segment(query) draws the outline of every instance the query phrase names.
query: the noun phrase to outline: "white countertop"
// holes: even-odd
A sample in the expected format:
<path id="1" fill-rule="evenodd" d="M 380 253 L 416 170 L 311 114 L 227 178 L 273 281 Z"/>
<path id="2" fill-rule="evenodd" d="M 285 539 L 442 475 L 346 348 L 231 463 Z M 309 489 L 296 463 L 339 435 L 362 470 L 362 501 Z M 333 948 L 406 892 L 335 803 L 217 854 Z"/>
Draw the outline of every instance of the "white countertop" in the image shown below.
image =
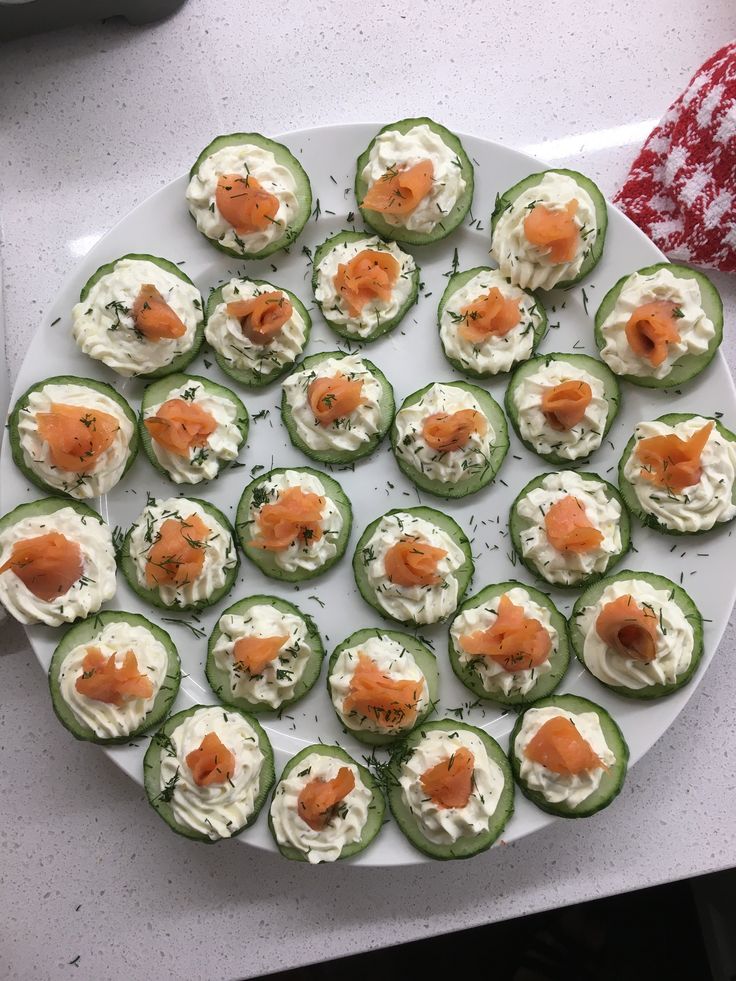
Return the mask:
<path id="1" fill-rule="evenodd" d="M 638 144 L 701 63 L 731 36 L 730 4 L 687 0 L 650 0 L 641 31 L 642 7 L 634 0 L 585 6 L 571 0 L 416 1 L 412 4 L 265 0 L 247 6 L 236 24 L 229 7 L 214 0 L 191 0 L 173 20 L 142 31 L 116 21 L 0 46 L 0 187 L 8 360 L 15 373 L 35 324 L 68 272 L 99 236 L 148 194 L 188 168 L 197 152 L 217 133 L 247 128 L 272 133 L 318 124 L 430 114 L 450 126 L 527 150 L 556 165 L 572 165 L 591 175 L 610 196 L 619 185 Z M 5 626 L 0 671 L 3 793 L 0 797 L 0 975 L 10 978 L 141 979 L 243 977 L 532 912 L 736 865 L 735 674 L 731 665 L 736 636 L 733 618 L 721 648 L 682 716 L 630 775 L 621 797 L 612 808 L 585 822 L 559 822 L 543 832 L 470 862 L 380 871 L 339 866 L 308 868 L 239 845 L 198 846 L 170 834 L 146 803 L 143 793 L 93 746 L 75 743 L 53 717 L 44 677 L 17 625 Z M 736 367 L 736 347 L 729 332 L 736 310 L 736 281 L 719 276 L 727 313 L 726 357 Z"/>

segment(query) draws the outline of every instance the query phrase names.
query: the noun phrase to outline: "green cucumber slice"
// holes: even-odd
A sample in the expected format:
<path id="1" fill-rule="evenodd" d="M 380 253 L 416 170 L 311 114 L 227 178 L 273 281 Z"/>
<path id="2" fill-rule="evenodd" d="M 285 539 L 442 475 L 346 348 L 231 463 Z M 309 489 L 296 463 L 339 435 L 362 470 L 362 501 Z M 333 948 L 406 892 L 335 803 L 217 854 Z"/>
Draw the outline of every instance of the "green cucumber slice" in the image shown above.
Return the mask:
<path id="1" fill-rule="evenodd" d="M 595 712 L 598 716 L 607 745 L 615 756 L 615 762 L 604 774 L 598 789 L 577 807 L 573 809 L 564 803 L 554 804 L 547 801 L 541 793 L 530 789 L 520 775 L 520 761 L 515 752 L 515 741 L 523 723 L 525 712 L 520 715 L 509 737 L 509 756 L 515 779 L 525 797 L 544 811 L 564 818 L 580 818 L 587 817 L 607 807 L 621 791 L 626 775 L 629 756 L 628 746 L 618 725 L 604 708 L 583 697 L 570 694 L 562 694 L 539 700 L 525 711 L 552 706 L 577 714 Z"/>
<path id="2" fill-rule="evenodd" d="M 161 755 L 173 731 L 188 717 L 202 709 L 214 707 L 199 704 L 169 717 L 152 737 L 143 761 L 144 788 L 149 802 L 158 814 L 174 832 L 190 839 L 209 844 L 222 839 L 212 839 L 176 821 L 165 789 L 162 793 L 160 785 Z M 264 758 L 259 776 L 259 789 L 255 799 L 253 812 L 244 825 L 233 832 L 231 838 L 240 834 L 255 822 L 267 798 L 275 778 L 273 752 L 267 735 L 255 718 L 235 708 L 229 708 L 228 712 L 241 714 L 253 729 L 258 739 L 259 747 Z"/>
<path id="3" fill-rule="evenodd" d="M 273 793 L 272 801 L 279 792 L 279 784 L 310 755 L 315 754 L 334 758 L 357 767 L 360 778 L 364 784 L 372 793 L 372 800 L 368 807 L 368 817 L 359 840 L 343 847 L 338 860 L 347 859 L 364 850 L 374 839 L 380 831 L 384 821 L 385 803 L 379 786 L 371 773 L 348 754 L 341 747 L 321 744 L 306 747 L 293 757 L 285 766 Z M 292 846 L 280 844 L 277 838 L 269 809 L 269 828 L 280 852 L 285 858 L 296 861 L 308 862 L 307 854 Z"/>
<path id="4" fill-rule="evenodd" d="M 231 605 L 220 614 L 220 618 L 226 615 L 234 615 L 245 616 L 252 607 L 258 605 L 270 605 L 281 613 L 294 615 L 303 620 L 307 629 L 307 639 L 311 652 L 303 673 L 294 690 L 293 697 L 283 700 L 276 709 L 264 704 L 233 695 L 230 684 L 229 674 L 218 667 L 214 654 L 215 647 L 222 633 L 219 618 L 209 638 L 205 672 L 208 681 L 214 693 L 224 703 L 251 713 L 279 713 L 304 697 L 318 679 L 324 655 L 324 650 L 318 629 L 313 619 L 293 604 L 276 596 L 260 594 L 248 597 Z"/>
<path id="5" fill-rule="evenodd" d="M 426 680 L 429 699 L 425 710 L 417 716 L 414 725 L 410 728 L 404 728 L 394 733 L 380 733 L 353 727 L 343 720 L 335 710 L 338 720 L 358 741 L 370 745 L 389 745 L 400 740 L 424 721 L 434 711 L 439 695 L 439 677 L 436 657 L 429 647 L 413 636 L 402 632 L 375 628 L 363 628 L 353 633 L 334 649 L 328 664 L 327 679 L 327 690 L 331 700 L 331 678 L 338 659 L 344 650 L 361 644 L 374 637 L 390 639 L 401 645 L 413 658 Z"/>
<path id="6" fill-rule="evenodd" d="M 523 588 L 532 600 L 549 611 L 551 622 L 558 635 L 558 645 L 550 657 L 551 671 L 539 676 L 530 691 L 525 694 L 514 692 L 506 694 L 500 691 L 489 691 L 484 687 L 482 678 L 473 667 L 473 662 L 463 664 L 460 659 L 460 652 L 453 642 L 451 622 L 448 637 L 450 663 L 456 676 L 473 694 L 482 699 L 505 705 L 525 706 L 550 695 L 560 684 L 568 668 L 570 658 L 566 621 L 548 595 L 521 582 L 512 580 L 488 586 L 465 601 L 457 610 L 453 620 L 468 610 L 483 606 L 489 606 L 513 588 Z"/>
<path id="7" fill-rule="evenodd" d="M 288 582 L 301 582 L 321 575 L 339 561 L 346 549 L 352 525 L 352 510 L 350 502 L 338 482 L 323 472 L 307 467 L 282 467 L 273 469 L 261 475 L 247 485 L 244 490 L 237 508 L 235 525 L 239 543 L 246 557 L 265 575 L 278 580 Z M 314 571 L 301 570 L 289 571 L 280 568 L 270 552 L 251 546 L 253 536 L 249 514 L 252 500 L 260 487 L 274 476 L 288 471 L 309 474 L 319 479 L 324 487 L 326 495 L 335 503 L 342 517 L 343 525 L 335 541 L 336 549 L 335 555 Z"/>
<path id="8" fill-rule="evenodd" d="M 120 744 L 128 742 L 154 726 L 160 724 L 169 711 L 178 693 L 180 681 L 180 661 L 176 646 L 166 631 L 143 616 L 122 611 L 104 610 L 79 622 L 65 633 L 55 650 L 49 667 L 48 678 L 53 707 L 59 721 L 77 739 L 102 744 Z M 122 737 L 100 737 L 92 729 L 77 718 L 62 695 L 60 684 L 60 670 L 67 655 L 75 648 L 83 644 L 94 642 L 107 624 L 122 622 L 145 628 L 164 646 L 168 655 L 168 660 L 166 676 L 150 710 L 140 724 Z"/>
<path id="9" fill-rule="evenodd" d="M 365 223 L 383 237 L 410 245 L 427 245 L 448 237 L 464 220 L 472 203 L 474 188 L 474 168 L 459 138 L 449 130 L 427 117 L 403 119 L 382 127 L 377 136 L 389 131 L 396 131 L 403 134 L 420 125 L 427 125 L 456 155 L 466 187 L 449 213 L 428 233 L 411 231 L 403 227 L 389 224 L 379 213 L 362 208 L 361 203 L 368 190 L 368 184 L 362 176 L 363 171 L 368 163 L 376 136 L 357 160 L 354 190 L 360 212 Z"/>
<path id="10" fill-rule="evenodd" d="M 441 860 L 466 859 L 488 849 L 499 837 L 512 815 L 514 808 L 514 784 L 512 772 L 508 759 L 498 743 L 485 731 L 461 721 L 446 719 L 427 723 L 416 729 L 405 740 L 394 749 L 388 773 L 388 800 L 391 811 L 401 831 L 412 845 L 427 856 Z M 401 764 L 419 743 L 427 732 L 436 731 L 457 732 L 459 729 L 471 732 L 481 739 L 490 759 L 501 768 L 504 778 L 504 787 L 494 813 L 489 819 L 487 831 L 475 836 L 463 836 L 450 846 L 431 842 L 423 833 L 417 820 L 405 802 L 399 780 Z"/>
<path id="11" fill-rule="evenodd" d="M 703 310 L 714 326 L 715 333 L 704 353 L 699 355 L 686 354 L 674 362 L 668 375 L 662 379 L 626 374 L 620 375 L 628 382 L 645 388 L 676 388 L 690 381 L 703 371 L 713 359 L 723 337 L 723 305 L 719 292 L 711 280 L 703 273 L 692 268 L 663 261 L 636 271 L 643 276 L 651 275 L 666 267 L 676 278 L 696 280 L 700 289 Z M 606 343 L 601 330 L 603 324 L 614 309 L 622 289 L 632 274 L 621 278 L 605 295 L 595 315 L 594 339 L 601 353 Z"/>

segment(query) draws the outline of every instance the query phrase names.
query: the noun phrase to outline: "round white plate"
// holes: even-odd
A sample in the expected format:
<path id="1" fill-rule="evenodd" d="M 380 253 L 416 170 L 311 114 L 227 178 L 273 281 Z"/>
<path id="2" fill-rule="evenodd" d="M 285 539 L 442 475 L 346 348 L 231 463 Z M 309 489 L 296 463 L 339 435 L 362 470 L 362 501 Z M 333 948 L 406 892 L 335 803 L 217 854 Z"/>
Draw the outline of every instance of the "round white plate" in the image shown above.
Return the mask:
<path id="1" fill-rule="evenodd" d="M 243 264 L 218 252 L 195 229 L 184 200 L 187 177 L 180 177 L 144 201 L 93 248 L 65 284 L 32 340 L 16 383 L 14 399 L 30 385 L 52 374 L 74 374 L 108 380 L 137 408 L 145 383 L 123 379 L 79 352 L 70 334 L 70 312 L 85 281 L 98 266 L 129 252 L 152 253 L 179 263 L 206 296 L 210 288 L 241 272 L 291 289 L 312 309 L 309 255 L 324 239 L 360 218 L 352 191 L 355 161 L 379 127 L 371 123 L 296 131 L 283 138 L 309 173 L 317 211 L 288 255 L 279 252 L 265 261 Z M 353 547 L 368 523 L 390 508 L 424 503 L 452 514 L 471 538 L 477 569 L 468 596 L 489 584 L 513 578 L 531 582 L 527 571 L 514 560 L 507 532 L 507 516 L 512 499 L 530 478 L 551 468 L 521 446 L 512 431 L 510 451 L 494 485 L 456 504 L 419 493 L 399 472 L 386 441 L 373 457 L 335 475 L 354 505 L 354 528 L 346 556 L 328 574 L 298 588 L 267 579 L 245 559 L 232 594 L 197 622 L 181 617 L 208 636 L 222 608 L 251 594 L 267 592 L 290 599 L 316 619 L 328 653 L 353 630 L 383 623 L 358 595 L 350 564 Z M 430 382 L 460 378 L 441 354 L 436 312 L 457 249 L 460 270 L 488 263 L 489 217 L 497 193 L 545 166 L 535 159 L 478 137 L 461 137 L 477 168 L 472 220 L 439 245 L 412 250 L 421 268 L 420 300 L 397 330 L 363 349 L 393 383 L 397 401 Z M 736 582 L 730 573 L 731 533 L 725 529 L 693 539 L 662 536 L 633 524 L 634 550 L 620 566 L 667 575 L 683 582 L 706 618 L 704 659 L 693 682 L 682 691 L 652 704 L 620 699 L 586 674 L 574 659 L 559 691 L 583 694 L 607 708 L 622 728 L 635 763 L 665 731 L 682 709 L 714 653 L 733 604 Z M 622 214 L 609 205 L 608 236 L 602 260 L 582 286 L 546 297 L 550 328 L 540 350 L 596 354 L 591 320 L 606 291 L 623 275 L 664 258 L 655 246 Z M 647 391 L 624 383 L 621 412 L 604 444 L 587 468 L 614 482 L 619 456 L 636 423 L 670 411 L 723 412 L 724 424 L 736 429 L 736 393 L 722 356 L 682 393 Z M 279 417 L 280 385 L 256 392 L 240 391 L 253 420 L 248 445 L 239 458 L 245 467 L 227 470 L 215 483 L 196 485 L 190 493 L 208 499 L 232 517 L 252 466 L 315 465 L 291 446 Z M 264 723 L 275 749 L 277 774 L 288 758 L 312 742 L 338 742 L 359 760 L 368 751 L 338 726 L 322 675 L 313 691 L 279 720 L 266 717 Z M 447 626 L 422 630 L 437 652 L 441 676 L 441 700 L 435 717 L 460 717 L 489 731 L 505 747 L 516 715 L 491 707 L 466 709 L 476 698 L 457 681 L 447 659 Z M 159 476 L 142 453 L 120 486 L 105 498 L 91 502 L 111 525 L 127 528 L 145 504 L 147 490 L 156 497 L 188 492 Z M 175 710 L 215 701 L 203 674 L 207 637 L 198 637 L 185 625 L 164 623 L 179 648 L 184 675 Z M 410 847 L 392 821 L 356 862 L 365 865 L 397 865 L 428 861 Z M 1 454 L 3 511 L 43 495 L 14 468 L 6 438 Z M 515 813 L 503 836 L 510 842 L 555 820 L 538 810 L 517 792 Z M 149 739 L 141 737 L 135 746 L 104 749 L 115 762 L 141 784 L 143 754 Z M 62 631 L 35 625 L 27 633 L 42 666 L 46 669 Z M 117 595 L 107 606 L 141 612 L 157 622 L 166 614 L 143 605 L 119 574 Z M 314 331 L 306 354 L 346 347 L 313 309 Z M 265 813 L 237 841 L 274 851 Z M 189 369 L 237 389 L 236 384 L 221 373 L 207 349 Z M 501 404 L 508 377 L 503 375 L 486 385 Z M 552 590 L 553 599 L 566 614 L 576 594 Z"/>

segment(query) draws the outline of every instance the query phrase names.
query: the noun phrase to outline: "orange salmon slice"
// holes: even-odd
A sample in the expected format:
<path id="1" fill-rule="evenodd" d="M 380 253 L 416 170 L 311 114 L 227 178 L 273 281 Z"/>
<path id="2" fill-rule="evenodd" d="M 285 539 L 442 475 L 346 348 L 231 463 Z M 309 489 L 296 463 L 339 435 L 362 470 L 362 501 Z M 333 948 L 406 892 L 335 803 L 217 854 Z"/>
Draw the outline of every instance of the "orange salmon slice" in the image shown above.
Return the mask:
<path id="1" fill-rule="evenodd" d="M 132 650 L 126 651 L 122 664 L 118 667 L 115 654 L 105 657 L 99 647 L 92 646 L 88 648 L 82 663 L 82 672 L 75 682 L 75 688 L 81 694 L 91 699 L 118 706 L 118 707 L 135 698 L 149 699 L 153 693 L 153 683 L 147 675 L 140 672 L 136 656 Z"/>
<path id="2" fill-rule="evenodd" d="M 462 449 L 466 445 L 473 434 L 485 435 L 488 428 L 487 420 L 481 412 L 471 409 L 465 409 L 450 413 L 440 412 L 427 416 L 422 422 L 422 436 L 426 443 L 433 449 L 441 453 Z"/>
<path id="3" fill-rule="evenodd" d="M 131 313 L 136 329 L 150 341 L 179 338 L 186 333 L 186 326 L 168 303 L 164 299 L 161 293 L 152 284 L 143 284 L 134 302 Z"/>
<path id="4" fill-rule="evenodd" d="M 215 732 L 209 732 L 204 737 L 199 747 L 186 755 L 186 763 L 190 770 L 195 783 L 199 786 L 210 786 L 223 784 L 232 778 L 235 768 L 235 757 L 229 748 L 224 745 Z"/>
<path id="5" fill-rule="evenodd" d="M 372 659 L 361 651 L 358 657 L 358 664 L 351 679 L 348 692 L 343 704 L 343 714 L 354 712 L 377 723 L 386 728 L 393 729 L 412 725 L 416 717 L 416 708 L 422 689 L 421 683 L 413 680 L 396 680 L 383 673 Z"/>
<path id="6" fill-rule="evenodd" d="M 299 815 L 312 830 L 317 831 L 323 830 L 335 814 L 340 804 L 355 787 L 355 778 L 353 772 L 347 767 L 340 767 L 335 778 L 328 781 L 318 778 L 309 781 L 300 792 L 297 802 L 297 811 Z"/>
<path id="7" fill-rule="evenodd" d="M 279 199 L 264 189 L 260 182 L 254 177 L 249 175 L 245 177 L 237 174 L 226 174 L 219 177 L 215 196 L 216 207 L 226 222 L 233 227 L 238 234 L 249 234 L 264 230 L 274 223 L 279 209 Z"/>
<path id="8" fill-rule="evenodd" d="M 275 660 L 281 650 L 289 639 L 289 634 L 264 637 L 254 636 L 246 636 L 237 640 L 233 649 L 233 659 L 236 665 L 241 667 L 252 676 L 260 675 L 268 664 Z"/>
<path id="9" fill-rule="evenodd" d="M 80 546 L 60 533 L 53 531 L 35 537 L 24 539 L 13 544 L 10 558 L 0 568 L 0 574 L 10 569 L 36 597 L 44 601 L 51 601 L 64 594 L 79 580 L 83 572 L 83 560 Z"/>
<path id="10" fill-rule="evenodd" d="M 334 287 L 344 301 L 350 316 L 358 317 L 367 303 L 374 300 L 390 300 L 393 288 L 399 277 L 400 265 L 394 256 L 386 252 L 369 249 L 365 249 L 352 258 L 347 264 L 340 263 L 333 279 Z"/>
<path id="11" fill-rule="evenodd" d="M 284 325 L 293 315 L 293 305 L 287 296 L 279 291 L 267 291 L 252 298 L 229 302 L 226 306 L 227 314 L 239 320 L 242 333 L 253 343 L 260 346 L 265 346 L 272 342 L 280 333 Z"/>
<path id="12" fill-rule="evenodd" d="M 422 788 L 429 798 L 442 809 L 461 808 L 466 806 L 471 795 L 474 766 L 474 754 L 465 747 L 460 747 L 457 751 L 424 772 L 420 778 Z"/>
<path id="13" fill-rule="evenodd" d="M 554 548 L 563 553 L 568 552 L 580 554 L 596 549 L 603 540 L 604 536 L 588 519 L 582 502 L 572 495 L 568 495 L 551 505 L 545 516 L 545 527 L 548 539 Z"/>
<path id="14" fill-rule="evenodd" d="M 479 297 L 460 311 L 462 319 L 458 331 L 459 335 L 473 344 L 480 344 L 490 337 L 504 337 L 522 321 L 519 299 L 506 298 L 497 287 L 492 287 L 487 294 Z"/>
<path id="15" fill-rule="evenodd" d="M 39 434 L 48 445 L 51 462 L 55 467 L 72 473 L 85 474 L 93 470 L 102 454 L 111 446 L 120 427 L 115 417 L 99 410 L 63 404 L 52 403 L 48 411 L 38 413 L 36 418 Z"/>
<path id="16" fill-rule="evenodd" d="M 649 437 L 638 441 L 635 450 L 637 458 L 642 462 L 641 476 L 652 483 L 679 493 L 685 488 L 698 484 L 702 475 L 701 457 L 715 424 L 710 421 L 685 441 L 675 434 Z"/>
<path id="17" fill-rule="evenodd" d="M 514 604 L 505 593 L 500 599 L 496 621 L 488 629 L 475 631 L 459 638 L 463 649 L 472 656 L 488 658 L 512 673 L 530 669 L 538 666 L 548 659 L 551 648 L 551 637 L 540 621 L 526 615 L 522 606 Z"/>
<path id="18" fill-rule="evenodd" d="M 546 420 L 550 427 L 557 431 L 568 431 L 581 422 L 592 399 L 592 389 L 587 382 L 579 380 L 569 380 L 554 386 L 545 388 L 542 395 L 541 408 Z"/>
<path id="19" fill-rule="evenodd" d="M 359 379 L 349 379 L 339 371 L 335 376 L 315 378 L 309 385 L 307 395 L 309 405 L 317 422 L 322 426 L 328 426 L 337 420 L 348 416 L 365 401 L 362 396 L 363 381 Z"/>
<path id="20" fill-rule="evenodd" d="M 524 232 L 527 239 L 531 244 L 541 249 L 548 249 L 551 262 L 557 264 L 571 261 L 575 257 L 578 247 L 580 235 L 575 218 L 579 205 L 575 198 L 567 203 L 564 211 L 554 211 L 540 204 L 533 207 L 529 214 L 524 220 Z"/>
<path id="21" fill-rule="evenodd" d="M 423 160 L 410 167 L 391 167 L 369 188 L 361 204 L 363 208 L 383 214 L 398 216 L 406 216 L 411 214 L 432 189 L 434 168 L 431 160 Z"/>
<path id="22" fill-rule="evenodd" d="M 437 567 L 440 560 L 447 555 L 446 550 L 433 546 L 428 543 L 413 539 L 405 539 L 394 544 L 386 553 L 384 561 L 386 574 L 391 582 L 402 587 L 437 585 L 442 579 L 437 572 Z"/>
<path id="23" fill-rule="evenodd" d="M 309 492 L 303 491 L 301 487 L 291 487 L 279 492 L 276 502 L 265 504 L 260 510 L 257 517 L 258 535 L 250 542 L 252 546 L 270 551 L 284 551 L 299 539 L 306 543 L 319 540 L 322 536 L 322 515 L 325 504 L 325 497 Z"/>
<path id="24" fill-rule="evenodd" d="M 625 327 L 626 338 L 632 351 L 638 356 L 649 361 L 654 368 L 661 365 L 667 357 L 669 344 L 679 342 L 680 336 L 675 320 L 674 312 L 677 308 L 675 303 L 664 301 L 654 301 L 638 307 L 631 316 Z"/>
<path id="25" fill-rule="evenodd" d="M 205 559 L 205 550 L 211 530 L 198 515 L 194 514 L 184 520 L 177 518 L 167 518 L 160 527 L 158 535 L 148 553 L 146 561 L 146 581 L 149 587 L 166 586 L 182 586 L 196 580 L 202 572 Z"/>
<path id="26" fill-rule="evenodd" d="M 528 759 L 541 765 L 552 772 L 562 775 L 576 775 L 593 769 L 602 768 L 607 769 L 590 745 L 582 736 L 572 721 L 563 716 L 555 716 L 544 723 L 524 749 L 524 754 Z"/>
<path id="27" fill-rule="evenodd" d="M 658 617 L 650 607 L 641 608 L 632 595 L 628 594 L 604 605 L 596 621 L 596 631 L 607 646 L 623 657 L 647 663 L 656 658 L 656 648 L 658 637 Z"/>
<path id="28" fill-rule="evenodd" d="M 213 416 L 196 403 L 179 398 L 169 400 L 163 403 L 156 414 L 145 419 L 144 424 L 152 439 L 168 451 L 178 456 L 188 457 L 192 448 L 206 446 L 210 435 L 217 429 L 217 423 Z"/>

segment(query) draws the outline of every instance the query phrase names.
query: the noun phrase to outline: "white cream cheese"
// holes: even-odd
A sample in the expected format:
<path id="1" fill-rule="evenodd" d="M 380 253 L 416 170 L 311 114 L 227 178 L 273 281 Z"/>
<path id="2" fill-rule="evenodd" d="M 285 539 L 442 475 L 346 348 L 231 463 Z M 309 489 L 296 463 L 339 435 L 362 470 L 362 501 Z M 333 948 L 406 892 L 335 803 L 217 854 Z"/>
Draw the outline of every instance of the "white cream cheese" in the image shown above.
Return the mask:
<path id="1" fill-rule="evenodd" d="M 724 438 L 714 426 L 701 455 L 701 475 L 698 483 L 685 488 L 679 493 L 653 483 L 642 476 L 642 465 L 636 451 L 639 440 L 655 436 L 676 435 L 683 440 L 687 440 L 711 421 L 703 417 L 695 416 L 674 426 L 655 421 L 639 423 L 635 430 L 636 443 L 624 467 L 624 475 L 631 485 L 642 510 L 652 515 L 669 529 L 684 533 L 695 533 L 709 530 L 717 524 L 731 520 L 736 514 L 736 505 L 733 501 L 736 472 L 736 444 Z"/>
<path id="2" fill-rule="evenodd" d="M 121 259 L 110 272 L 102 276 L 92 287 L 86 299 L 75 305 L 72 312 L 72 335 L 83 353 L 102 362 L 124 377 L 150 373 L 169 364 L 178 356 L 191 348 L 195 340 L 197 327 L 202 319 L 202 301 L 199 293 L 194 286 L 149 260 Z M 131 312 L 141 288 L 145 284 L 153 285 L 186 327 L 186 332 L 179 338 L 149 340 L 135 329 Z"/>
<path id="3" fill-rule="evenodd" d="M 493 235 L 491 254 L 498 264 L 501 273 L 519 286 L 526 289 L 553 289 L 558 283 L 576 278 L 597 237 L 597 223 L 594 203 L 587 191 L 569 176 L 548 170 L 540 182 L 522 191 L 509 207 L 499 216 Z M 529 242 L 524 231 L 524 222 L 535 205 L 540 205 L 551 211 L 564 212 L 569 202 L 575 198 L 578 205 L 574 220 L 580 231 L 575 257 L 568 262 L 553 263 L 550 258 L 550 249 L 538 247 Z"/>

